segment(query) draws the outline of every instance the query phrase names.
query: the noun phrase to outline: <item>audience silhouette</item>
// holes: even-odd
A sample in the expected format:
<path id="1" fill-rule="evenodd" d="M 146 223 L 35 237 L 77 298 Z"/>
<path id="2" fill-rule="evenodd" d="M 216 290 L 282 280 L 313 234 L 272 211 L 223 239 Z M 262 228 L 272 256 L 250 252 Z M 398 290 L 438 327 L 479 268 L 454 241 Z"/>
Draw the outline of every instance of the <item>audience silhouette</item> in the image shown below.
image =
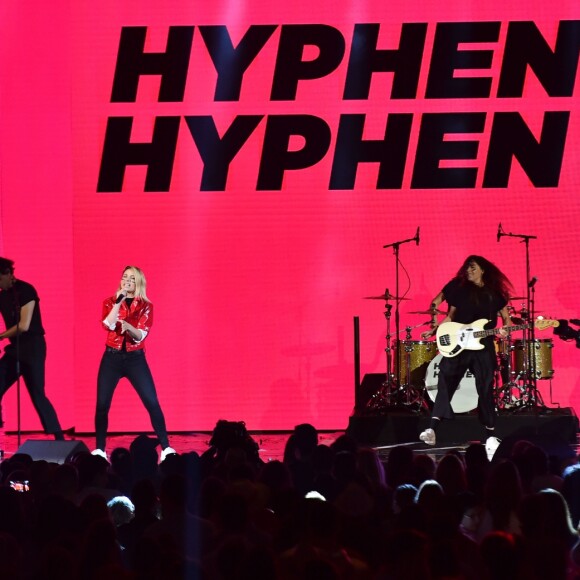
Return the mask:
<path id="1" fill-rule="evenodd" d="M 167 579 L 280 580 L 473 580 L 580 580 L 580 464 L 576 456 L 564 463 L 555 461 L 538 444 L 519 440 L 510 453 L 489 462 L 483 445 L 474 443 L 462 453 L 449 452 L 439 457 L 401 445 L 381 454 L 344 434 L 329 445 L 322 444 L 316 427 L 302 423 L 288 436 L 282 460 L 263 461 L 258 444 L 242 422 L 217 421 L 207 450 L 200 455 L 194 452 L 171 455 L 158 464 L 157 440 L 143 435 L 135 438 L 129 449 L 119 448 L 110 453 L 111 463 L 84 451 L 60 465 L 16 454 L 0 463 L 0 577 L 18 580 Z M 18 492 L 11 483 L 29 480 L 30 492 Z"/>

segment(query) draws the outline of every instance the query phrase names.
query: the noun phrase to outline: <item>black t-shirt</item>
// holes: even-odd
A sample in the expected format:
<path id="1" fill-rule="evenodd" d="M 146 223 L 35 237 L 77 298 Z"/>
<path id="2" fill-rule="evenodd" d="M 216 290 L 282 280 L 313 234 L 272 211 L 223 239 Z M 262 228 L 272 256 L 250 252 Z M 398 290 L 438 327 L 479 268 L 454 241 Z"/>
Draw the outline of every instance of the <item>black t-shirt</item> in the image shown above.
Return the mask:
<path id="1" fill-rule="evenodd" d="M 20 335 L 20 340 L 23 344 L 27 341 L 37 337 L 43 336 L 45 333 L 42 323 L 39 305 L 39 297 L 34 287 L 28 283 L 20 280 L 16 280 L 10 289 L 0 291 L 0 313 L 7 329 L 15 325 L 18 321 L 18 317 L 21 307 L 34 300 L 35 304 L 29 329 L 27 332 Z M 13 337 L 10 340 L 13 344 L 17 338 Z"/>
<path id="2" fill-rule="evenodd" d="M 506 306 L 507 302 L 505 297 L 485 286 L 479 287 L 470 282 L 463 283 L 460 279 L 454 278 L 444 287 L 443 292 L 444 297 L 450 306 L 454 306 L 456 311 L 452 321 L 464 324 L 469 324 L 479 319 L 485 318 L 491 321 L 485 325 L 486 329 L 491 328 L 495 328 L 497 324 L 498 313 Z"/>

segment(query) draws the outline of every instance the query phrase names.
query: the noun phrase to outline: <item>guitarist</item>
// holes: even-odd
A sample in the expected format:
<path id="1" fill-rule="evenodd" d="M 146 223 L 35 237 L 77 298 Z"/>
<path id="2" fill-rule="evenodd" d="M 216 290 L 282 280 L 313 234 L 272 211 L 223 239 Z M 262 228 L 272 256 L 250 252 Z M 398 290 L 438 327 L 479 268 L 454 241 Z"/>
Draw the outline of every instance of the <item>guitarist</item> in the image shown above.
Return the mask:
<path id="1" fill-rule="evenodd" d="M 447 315 L 442 322 L 453 322 L 469 324 L 476 320 L 483 318 L 490 320 L 485 329 L 496 327 L 498 314 L 502 316 L 503 326 L 511 326 L 511 321 L 508 309 L 508 297 L 513 294 L 511 284 L 506 276 L 492 263 L 482 256 L 472 255 L 466 259 L 454 278 L 444 286 L 431 305 L 431 309 L 434 314 L 433 328 L 421 335 L 427 339 L 435 334 L 437 327 L 436 316 L 436 308 L 443 300 L 447 301 L 449 307 Z M 438 389 L 431 418 L 430 427 L 420 434 L 420 439 L 428 445 L 436 445 L 436 432 L 443 419 L 452 419 L 454 415 L 451 406 L 451 401 L 465 372 L 469 369 L 474 376 L 479 400 L 478 407 L 479 419 L 484 427 L 486 451 L 491 459 L 500 442 L 494 435 L 496 420 L 496 413 L 493 392 L 494 375 L 497 365 L 493 336 L 482 339 L 485 348 L 481 350 L 466 350 L 451 358 L 443 358 L 440 364 L 438 380 Z M 506 330 L 500 329 L 500 333 L 503 337 L 508 334 Z"/>
<path id="2" fill-rule="evenodd" d="M 11 343 L 5 347 L 4 355 L 0 359 L 0 399 L 17 380 L 21 376 L 45 432 L 53 435 L 56 440 L 65 440 L 55 409 L 45 393 L 45 365 L 47 350 L 45 335 L 40 309 L 40 299 L 36 290 L 31 284 L 16 278 L 14 274 L 15 268 L 13 261 L 0 256 L 0 312 L 6 329 L 0 333 L 0 340 L 6 339 Z"/>

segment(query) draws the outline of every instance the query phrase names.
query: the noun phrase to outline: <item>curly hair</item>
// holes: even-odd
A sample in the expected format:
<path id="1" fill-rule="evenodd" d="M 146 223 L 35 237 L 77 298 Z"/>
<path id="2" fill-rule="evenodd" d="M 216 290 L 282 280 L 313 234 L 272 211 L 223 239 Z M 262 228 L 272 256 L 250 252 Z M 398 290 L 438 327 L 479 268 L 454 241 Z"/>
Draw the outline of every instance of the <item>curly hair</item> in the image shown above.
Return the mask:
<path id="1" fill-rule="evenodd" d="M 482 256 L 476 255 L 470 255 L 465 260 L 455 276 L 463 284 L 468 284 L 467 271 L 468 266 L 472 263 L 479 265 L 483 272 L 482 278 L 485 286 L 498 293 L 507 299 L 514 294 L 513 286 L 505 274 L 494 264 Z"/>

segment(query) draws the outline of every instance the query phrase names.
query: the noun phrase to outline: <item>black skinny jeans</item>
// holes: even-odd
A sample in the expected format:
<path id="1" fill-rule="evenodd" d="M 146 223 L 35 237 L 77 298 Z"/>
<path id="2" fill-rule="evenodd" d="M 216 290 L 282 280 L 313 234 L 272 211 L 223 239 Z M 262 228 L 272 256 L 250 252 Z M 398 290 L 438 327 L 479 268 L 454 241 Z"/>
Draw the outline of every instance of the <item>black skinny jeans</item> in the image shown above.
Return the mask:
<path id="1" fill-rule="evenodd" d="M 62 430 L 54 408 L 52 404 L 45 394 L 45 377 L 46 343 L 44 337 L 34 337 L 26 341 L 26 345 L 21 349 L 19 362 L 21 375 L 34 407 L 40 419 L 45 432 L 51 434 L 62 434 Z M 0 360 L 0 399 L 16 381 L 18 377 L 17 368 L 16 351 L 12 345 L 6 348 L 5 354 Z"/>
<path id="2" fill-rule="evenodd" d="M 159 403 L 152 375 L 143 350 L 131 351 L 118 351 L 107 346 L 99 367 L 97 383 L 97 402 L 95 418 L 96 440 L 96 447 L 105 451 L 106 437 L 108 426 L 108 415 L 114 392 L 121 378 L 126 377 L 135 389 L 149 414 L 152 426 L 158 438 L 163 449 L 168 446 L 168 438 L 164 416 Z"/>

